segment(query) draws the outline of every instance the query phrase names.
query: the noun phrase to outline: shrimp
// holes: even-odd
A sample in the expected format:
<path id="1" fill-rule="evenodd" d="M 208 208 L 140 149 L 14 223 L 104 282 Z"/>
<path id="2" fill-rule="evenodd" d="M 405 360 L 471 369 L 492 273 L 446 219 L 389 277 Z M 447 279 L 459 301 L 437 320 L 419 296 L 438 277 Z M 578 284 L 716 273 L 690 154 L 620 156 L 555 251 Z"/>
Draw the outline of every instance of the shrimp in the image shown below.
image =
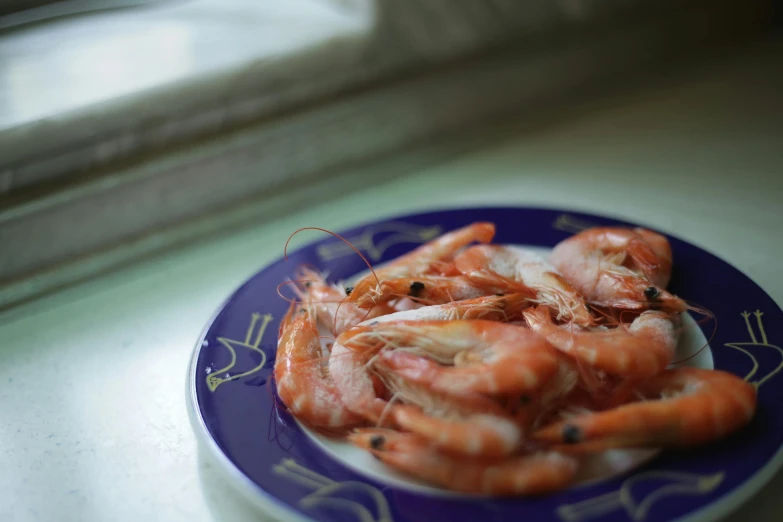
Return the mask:
<path id="1" fill-rule="evenodd" d="M 492 287 L 500 292 L 519 291 L 534 292 L 536 302 L 550 306 L 558 312 L 557 319 L 572 321 L 579 326 L 589 326 L 595 323 L 581 295 L 541 256 L 518 247 L 491 245 L 476 245 L 465 250 L 455 258 L 454 264 L 460 273 L 476 283 Z"/>
<path id="2" fill-rule="evenodd" d="M 663 284 L 669 281 L 671 267 L 671 253 L 666 239 L 650 231 L 606 227 L 588 229 L 561 242 L 551 252 L 550 261 L 564 278 L 582 294 L 590 304 L 635 310 L 652 309 L 681 312 L 690 308 L 683 300 L 666 291 Z M 648 241 L 653 241 L 653 247 Z"/>
<path id="3" fill-rule="evenodd" d="M 578 463 L 574 458 L 553 452 L 547 452 L 502 459 L 469 459 L 451 456 L 438 450 L 425 440 L 413 434 L 373 429 L 361 429 L 349 435 L 349 440 L 358 446 L 367 450 L 385 464 L 437 486 L 460 492 L 497 496 L 542 494 L 561 489 L 569 485 L 576 474 Z"/>
<path id="4" fill-rule="evenodd" d="M 349 411 L 342 402 L 329 373 L 322 365 L 323 356 L 313 312 L 304 307 L 292 304 L 281 324 L 277 353 L 274 368 L 274 375 L 279 397 L 297 418 L 314 427 L 337 430 L 357 425 L 362 421 L 361 417 Z"/>
<path id="5" fill-rule="evenodd" d="M 449 277 L 430 275 L 421 275 L 413 277 L 407 277 L 385 280 L 363 296 L 355 300 L 357 306 L 365 309 L 400 298 L 407 298 L 425 305 L 437 305 L 462 300 L 473 299 L 498 293 L 495 289 L 474 282 L 464 277 L 458 276 Z M 536 294 L 531 291 L 528 296 L 532 297 Z M 355 293 L 351 293 L 351 298 Z"/>
<path id="6" fill-rule="evenodd" d="M 680 317 L 676 314 L 672 315 L 657 311 L 645 311 L 634 320 L 628 328 L 623 325 L 614 328 L 598 327 L 587 329 L 578 329 L 570 325 L 556 326 L 545 307 L 527 309 L 523 314 L 530 328 L 560 350 L 571 355 L 579 361 L 595 369 L 614 375 L 631 378 L 645 378 L 659 373 L 671 363 L 675 352 L 680 330 Z"/>
<path id="7" fill-rule="evenodd" d="M 376 318 L 393 312 L 394 308 L 380 304 L 368 310 L 361 309 L 352 303 L 344 302 L 347 296 L 346 290 L 341 286 L 328 284 L 325 277 L 307 268 L 302 268 L 299 275 L 303 288 L 294 290 L 303 302 L 307 302 L 314 310 L 319 321 L 336 335 L 366 320 Z"/>
<path id="8" fill-rule="evenodd" d="M 393 394 L 388 411 L 395 425 L 404 430 L 416 433 L 432 442 L 435 446 L 452 453 L 471 456 L 499 457 L 509 455 L 518 449 L 523 441 L 522 431 L 512 418 L 494 401 L 483 395 L 472 393 L 443 394 L 433 390 L 426 384 L 411 383 L 384 368 L 377 368 L 386 387 Z M 403 402 L 391 404 L 395 401 Z"/>
<path id="9" fill-rule="evenodd" d="M 474 242 L 487 243 L 491 241 L 495 233 L 495 227 L 493 223 L 477 222 L 443 235 L 427 243 L 400 257 L 385 267 L 375 270 L 374 274 L 369 274 L 357 282 L 349 297 L 349 301 L 357 303 L 361 308 L 369 308 L 375 301 L 376 294 L 383 295 L 377 285 L 391 279 L 409 278 L 429 274 L 445 262 L 450 261 L 452 256 L 462 248 Z"/>
<path id="10" fill-rule="evenodd" d="M 545 427 L 534 434 L 535 439 L 546 443 L 573 445 L 573 451 L 602 451 L 613 448 L 642 447 L 686 447 L 714 441 L 740 429 L 750 422 L 756 412 L 757 398 L 755 387 L 734 375 L 723 371 L 694 368 L 678 368 L 668 370 L 640 384 L 636 391 L 643 400 L 598 413 L 577 416 Z"/>
<path id="11" fill-rule="evenodd" d="M 338 337 L 339 342 L 354 350 L 365 351 L 378 351 L 383 348 L 399 348 L 380 352 L 379 359 L 394 371 L 416 382 L 428 382 L 433 389 L 444 391 L 459 391 L 495 394 L 510 394 L 536 391 L 558 370 L 558 352 L 542 338 L 524 327 L 486 320 L 458 321 L 399 321 L 356 327 Z M 454 366 L 435 365 L 432 360 Z"/>
<path id="12" fill-rule="evenodd" d="M 424 321 L 481 319 L 493 321 L 507 322 L 522 317 L 521 312 L 531 305 L 525 294 L 508 294 L 506 295 L 493 295 L 451 302 L 438 305 L 426 306 L 413 309 L 409 309 L 372 318 L 363 321 L 363 325 L 378 322 L 388 322 L 408 320 Z"/>

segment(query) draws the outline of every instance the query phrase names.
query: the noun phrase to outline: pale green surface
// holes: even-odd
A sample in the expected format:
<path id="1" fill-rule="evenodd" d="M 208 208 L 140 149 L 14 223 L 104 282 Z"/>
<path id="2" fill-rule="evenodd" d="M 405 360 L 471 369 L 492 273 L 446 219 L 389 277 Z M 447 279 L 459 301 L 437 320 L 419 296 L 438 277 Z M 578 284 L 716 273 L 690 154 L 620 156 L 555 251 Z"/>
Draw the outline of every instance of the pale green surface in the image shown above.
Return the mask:
<path id="1" fill-rule="evenodd" d="M 508 129 L 508 138 L 501 144 L 342 198 L 146 263 L 0 316 L 0 384 L 0 515 L 9 521 L 96 520 L 259 520 L 205 465 L 200 465 L 185 408 L 185 374 L 190 353 L 200 331 L 222 300 L 245 278 L 280 255 L 287 236 L 298 227 L 315 225 L 339 229 L 377 218 L 430 207 L 486 203 L 552 206 L 610 214 L 655 226 L 701 246 L 726 259 L 763 286 L 778 303 L 783 303 L 783 280 L 779 276 L 783 245 L 779 238 L 783 216 L 780 145 L 783 134 L 783 109 L 772 104 L 783 90 L 783 73 L 771 67 L 782 52 L 735 60 L 734 65 L 701 72 L 677 85 L 660 85 L 637 95 L 586 110 L 572 119 L 529 134 Z M 769 488 L 730 520 L 779 521 L 783 478 L 779 473 Z M 467 148 L 468 143 L 453 143 L 455 155 Z M 320 237 L 310 233 L 299 236 L 298 243 Z"/>

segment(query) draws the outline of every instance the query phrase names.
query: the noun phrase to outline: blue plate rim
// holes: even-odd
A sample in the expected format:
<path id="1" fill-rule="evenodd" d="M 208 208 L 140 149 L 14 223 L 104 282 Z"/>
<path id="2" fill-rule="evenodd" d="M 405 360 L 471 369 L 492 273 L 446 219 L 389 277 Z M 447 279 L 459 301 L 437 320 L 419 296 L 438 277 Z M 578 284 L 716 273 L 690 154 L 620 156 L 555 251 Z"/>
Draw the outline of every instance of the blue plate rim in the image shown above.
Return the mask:
<path id="1" fill-rule="evenodd" d="M 244 278 L 216 308 L 201 331 L 191 354 L 186 377 L 186 408 L 199 447 L 208 449 L 210 458 L 220 466 L 221 474 L 229 480 L 248 502 L 276 518 L 298 522 L 317 522 L 313 519 L 304 515 L 267 492 L 241 471 L 221 449 L 210 433 L 200 410 L 196 385 L 198 360 L 207 335 L 216 320 L 237 292 L 252 278 L 260 275 L 280 259 L 275 259 Z M 601 213 L 586 209 L 525 205 L 499 204 L 482 204 L 478 205 L 462 205 L 425 209 L 412 209 L 408 212 L 378 217 L 372 221 L 344 226 L 338 233 L 342 235 L 345 230 L 401 219 L 414 215 L 450 212 L 457 210 L 510 209 L 572 212 L 591 215 L 602 218 L 627 222 L 661 232 L 670 237 L 698 248 L 733 268 L 750 280 L 776 304 L 775 299 L 749 275 L 709 249 L 635 218 L 629 219 L 623 216 Z M 764 466 L 732 490 L 718 499 L 684 516 L 676 518 L 674 522 L 711 522 L 728 517 L 759 493 L 783 466 L 783 445 L 781 445 Z M 294 252 L 309 248 L 321 240 L 315 240 L 302 243 Z"/>

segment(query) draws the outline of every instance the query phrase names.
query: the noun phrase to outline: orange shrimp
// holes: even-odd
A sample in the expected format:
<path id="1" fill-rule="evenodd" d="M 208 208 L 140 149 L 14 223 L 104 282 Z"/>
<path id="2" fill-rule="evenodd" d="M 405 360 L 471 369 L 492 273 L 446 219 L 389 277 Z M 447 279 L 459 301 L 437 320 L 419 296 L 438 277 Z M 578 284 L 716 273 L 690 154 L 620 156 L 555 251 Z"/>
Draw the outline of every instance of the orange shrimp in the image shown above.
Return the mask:
<path id="1" fill-rule="evenodd" d="M 400 298 L 407 298 L 425 305 L 437 305 L 462 300 L 473 299 L 498 293 L 495 289 L 474 282 L 464 277 L 458 276 L 449 277 L 429 275 L 420 275 L 413 277 L 408 277 L 384 280 L 378 285 L 354 301 L 361 308 L 365 309 Z M 532 297 L 536 294 L 531 291 L 528 295 Z M 353 291 L 349 299 L 354 297 Z"/>
<path id="2" fill-rule="evenodd" d="M 666 239 L 650 231 L 606 227 L 587 229 L 559 243 L 550 254 L 550 262 L 591 304 L 632 310 L 653 309 L 682 312 L 690 308 L 683 300 L 666 291 L 661 283 L 669 282 L 671 267 L 671 250 L 663 243 Z M 653 241 L 653 247 L 648 241 Z"/>
<path id="3" fill-rule="evenodd" d="M 349 297 L 349 301 L 357 303 L 361 308 L 368 308 L 374 304 L 376 296 L 384 295 L 377 285 L 391 279 L 409 278 L 421 275 L 427 275 L 434 271 L 439 272 L 437 268 L 445 262 L 450 261 L 452 256 L 462 248 L 474 242 L 489 243 L 495 235 L 495 227 L 493 223 L 478 222 L 445 234 L 429 242 L 398 258 L 386 266 L 375 271 L 357 282 Z"/>
<path id="4" fill-rule="evenodd" d="M 365 320 L 372 319 L 394 312 L 394 308 L 381 304 L 368 310 L 361 309 L 353 303 L 344 302 L 347 296 L 346 290 L 340 286 L 327 283 L 325 277 L 307 268 L 301 268 L 299 274 L 302 288 L 295 288 L 296 292 L 302 301 L 308 303 L 315 312 L 319 321 L 332 331 L 335 335 L 356 325 Z"/>
<path id="5" fill-rule="evenodd" d="M 678 314 L 668 314 L 657 311 L 645 311 L 634 320 L 628 328 L 622 325 L 613 328 L 599 327 L 587 329 L 578 329 L 570 324 L 559 326 L 554 324 L 546 307 L 529 308 L 523 313 L 528 324 L 532 330 L 542 336 L 554 346 L 592 368 L 614 375 L 632 378 L 642 378 L 658 374 L 671 363 L 675 352 L 680 331 L 680 319 Z"/>
<path id="6" fill-rule="evenodd" d="M 323 355 L 313 312 L 304 307 L 292 305 L 281 324 L 278 348 L 274 368 L 274 375 L 279 397 L 297 418 L 314 427 L 336 430 L 360 424 L 362 419 L 347 409 L 342 402 L 329 373 L 322 365 Z"/>
<path id="7" fill-rule="evenodd" d="M 438 305 L 425 306 L 382 315 L 367 319 L 364 323 L 399 321 L 403 320 L 414 321 L 459 320 L 482 319 L 492 321 L 506 322 L 522 318 L 522 311 L 530 306 L 530 302 L 524 294 L 507 294 L 505 295 L 493 295 L 451 302 Z"/>
<path id="8" fill-rule="evenodd" d="M 485 396 L 473 393 L 460 393 L 444 394 L 433 390 L 426 384 L 418 384 L 407 381 L 382 367 L 377 368 L 386 387 L 393 395 L 389 405 L 388 414 L 399 429 L 413 432 L 431 441 L 435 446 L 452 453 L 471 456 L 499 457 L 509 455 L 518 449 L 523 441 L 523 434 L 519 426 L 496 402 Z"/>
<path id="9" fill-rule="evenodd" d="M 576 459 L 554 452 L 549 452 L 503 459 L 470 459 L 452 456 L 437 450 L 430 443 L 414 434 L 372 429 L 361 429 L 349 435 L 349 440 L 356 445 L 369 451 L 382 462 L 398 470 L 440 487 L 464 493 L 471 493 L 495 496 L 524 495 L 537 495 L 559 490 L 569 485 L 576 474 L 578 463 Z"/>
<path id="10" fill-rule="evenodd" d="M 723 371 L 692 368 L 669 369 L 640 384 L 636 391 L 643 400 L 598 413 L 577 416 L 545 427 L 533 434 L 537 440 L 553 444 L 574 445 L 568 449 L 575 451 L 602 451 L 613 448 L 634 447 L 684 447 L 707 443 L 723 437 L 747 425 L 755 414 L 757 399 L 755 387 L 734 375 Z"/>
<path id="11" fill-rule="evenodd" d="M 339 337 L 337 341 L 354 350 L 375 352 L 383 348 L 399 348 L 379 354 L 380 360 L 394 371 L 416 382 L 428 382 L 434 389 L 444 391 L 510 394 L 536 391 L 554 375 L 559 365 L 557 350 L 540 337 L 524 327 L 486 320 L 457 321 L 400 321 L 355 327 Z M 442 366 L 433 363 L 430 359 L 445 364 L 455 364 L 455 366 Z"/>
<path id="12" fill-rule="evenodd" d="M 498 292 L 517 292 L 535 293 L 535 302 L 550 306 L 558 312 L 558 320 L 565 319 L 581 326 L 589 326 L 594 324 L 594 320 L 581 295 L 542 257 L 532 252 L 517 247 L 493 245 L 477 245 L 467 249 L 455 257 L 454 265 L 465 276 L 476 283 L 494 288 Z"/>

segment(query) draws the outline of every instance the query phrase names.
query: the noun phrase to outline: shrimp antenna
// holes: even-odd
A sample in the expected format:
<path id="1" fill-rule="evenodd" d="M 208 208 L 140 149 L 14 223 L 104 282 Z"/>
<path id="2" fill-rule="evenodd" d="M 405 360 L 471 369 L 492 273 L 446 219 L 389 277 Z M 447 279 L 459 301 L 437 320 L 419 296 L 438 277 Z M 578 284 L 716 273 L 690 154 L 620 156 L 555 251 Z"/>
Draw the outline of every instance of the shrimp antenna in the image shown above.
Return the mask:
<path id="1" fill-rule="evenodd" d="M 285 405 L 279 397 L 275 390 L 276 389 L 275 376 L 274 371 L 272 371 L 267 381 L 266 386 L 269 395 L 273 402 L 275 407 L 282 405 L 284 409 L 287 409 Z"/>
<path id="2" fill-rule="evenodd" d="M 291 438 L 289 444 L 284 444 L 281 439 L 281 435 L 285 433 L 288 428 L 285 423 L 280 414 L 280 410 L 287 411 L 287 408 L 277 396 L 273 389 L 274 383 L 274 375 L 268 380 L 266 387 L 272 398 L 272 411 L 269 417 L 268 434 L 267 433 L 268 441 L 276 443 L 281 449 L 289 451 L 295 442 L 295 438 Z"/>
<path id="3" fill-rule="evenodd" d="M 687 300 L 683 300 L 687 306 L 687 310 L 703 316 L 705 316 L 700 320 L 696 322 L 701 324 L 701 321 L 707 321 L 711 319 L 717 319 L 714 313 L 710 310 L 696 302 Z"/>
<path id="4" fill-rule="evenodd" d="M 711 334 L 708 340 L 695 353 L 684 359 L 676 361 L 671 364 L 680 364 L 687 361 L 692 359 L 701 353 L 704 349 L 708 347 L 715 337 L 718 329 L 718 320 L 717 316 L 706 308 L 700 308 L 705 316 L 702 320 L 696 322 L 700 325 L 702 321 L 706 321 L 710 319 L 714 319 L 714 326 Z"/>
<path id="5" fill-rule="evenodd" d="M 277 287 L 277 293 L 279 297 L 288 302 L 292 304 L 300 304 L 304 302 L 300 300 L 298 302 L 296 297 L 290 298 L 283 295 L 281 289 L 285 286 L 301 283 L 316 282 L 311 280 L 290 280 L 280 283 Z M 301 298 L 301 296 L 294 286 L 296 294 Z"/>
<path id="6" fill-rule="evenodd" d="M 380 280 L 368 259 L 362 254 L 360 250 L 349 241 L 340 235 L 336 233 L 326 229 L 318 227 L 303 227 L 293 232 L 289 237 L 284 246 L 284 259 L 288 261 L 287 250 L 288 245 L 295 234 L 305 230 L 317 230 L 334 236 L 346 243 L 365 263 L 376 280 L 377 285 L 380 287 L 381 283 Z M 338 313 L 339 315 L 339 310 L 343 303 L 350 296 L 348 296 L 339 303 L 335 313 L 335 319 L 333 327 L 333 330 L 336 330 Z"/>
<path id="7" fill-rule="evenodd" d="M 289 243 L 293 236 L 302 231 L 307 230 L 317 230 L 331 235 L 338 238 L 343 241 L 356 252 L 369 268 L 375 278 L 378 285 L 380 285 L 380 281 L 371 264 L 361 252 L 358 248 L 357 248 L 349 241 L 340 235 L 336 233 L 323 228 L 315 227 L 303 227 L 293 232 L 289 237 L 284 246 L 284 259 L 288 261 L 287 248 Z"/>

